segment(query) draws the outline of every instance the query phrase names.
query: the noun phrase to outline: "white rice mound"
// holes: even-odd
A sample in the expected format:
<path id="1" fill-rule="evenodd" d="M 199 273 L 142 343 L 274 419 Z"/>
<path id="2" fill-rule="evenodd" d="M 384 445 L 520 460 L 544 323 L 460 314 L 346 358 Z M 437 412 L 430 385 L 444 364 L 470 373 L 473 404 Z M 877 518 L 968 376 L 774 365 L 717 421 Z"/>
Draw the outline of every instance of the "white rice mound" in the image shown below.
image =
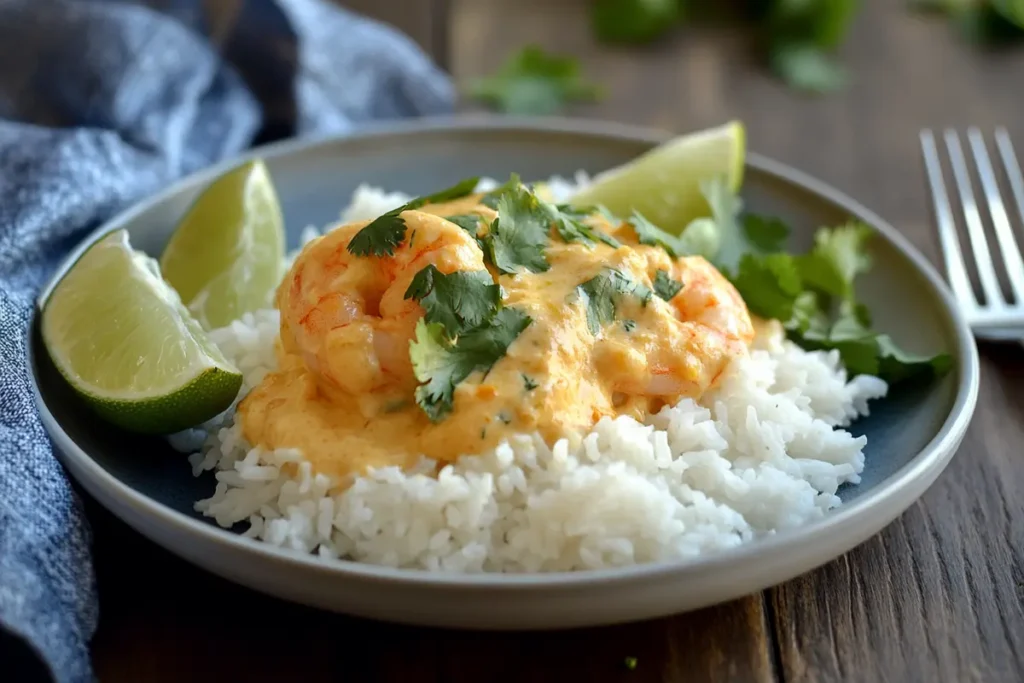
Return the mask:
<path id="1" fill-rule="evenodd" d="M 725 549 L 816 520 L 841 504 L 836 491 L 843 483 L 859 483 L 866 437 L 855 437 L 843 428 L 868 412 L 868 401 L 885 396 L 888 386 L 879 377 L 859 376 L 849 381 L 836 352 L 807 352 L 777 334 L 759 338 L 750 355 L 731 364 L 717 387 L 697 401 L 686 399 L 641 423 L 629 417 L 604 418 L 583 438 L 561 440 L 549 447 L 538 435 L 518 435 L 489 452 L 463 457 L 432 475 L 435 463 L 424 459 L 415 472 L 387 466 L 367 473 L 341 492 L 294 449 L 268 451 L 245 444 L 232 409 L 206 425 L 171 439 L 176 448 L 188 452 L 195 476 L 213 469 L 217 482 L 215 493 L 194 507 L 223 527 L 248 524 L 243 534 L 286 549 L 380 565 L 450 572 L 540 572 L 586 570 L 686 558 Z M 215 342 L 244 375 L 243 395 L 274 368 L 279 317 L 273 309 L 250 314 L 211 335 Z M 342 216 L 343 221 L 375 216 L 406 201 L 406 196 L 362 186 Z M 560 181 L 557 193 L 571 191 L 572 181 Z"/>

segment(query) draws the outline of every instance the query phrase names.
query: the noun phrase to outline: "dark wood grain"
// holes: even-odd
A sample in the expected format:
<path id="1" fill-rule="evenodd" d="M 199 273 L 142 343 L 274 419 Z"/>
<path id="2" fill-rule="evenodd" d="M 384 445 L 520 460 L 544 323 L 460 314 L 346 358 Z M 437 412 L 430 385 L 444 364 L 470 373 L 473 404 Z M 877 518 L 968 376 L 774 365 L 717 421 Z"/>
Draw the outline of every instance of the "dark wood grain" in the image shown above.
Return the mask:
<path id="1" fill-rule="evenodd" d="M 101 681 L 503 681 L 545 680 L 722 682 L 938 681 L 951 683 L 1024 680 L 1024 498 L 1020 443 L 1024 443 L 1024 349 L 983 346 L 982 387 L 976 419 L 950 468 L 919 502 L 881 534 L 829 565 L 766 593 L 695 613 L 627 626 L 534 634 L 460 632 L 395 626 L 328 614 L 267 598 L 194 569 L 147 542 L 92 504 L 89 513 L 96 529 L 102 621 L 92 649 Z M 581 58 L 586 71 L 609 90 L 605 102 L 574 108 L 571 113 L 686 131 L 741 117 L 747 125 L 751 147 L 823 178 L 879 212 L 937 263 L 938 259 L 916 136 L 920 127 L 1007 125 L 1024 152 L 1024 49 L 992 54 L 968 47 L 942 22 L 908 14 L 902 2 L 867 2 L 843 55 L 855 79 L 845 91 L 823 98 L 808 98 L 784 88 L 755 60 L 745 33 L 731 27 L 687 28 L 656 45 L 633 49 L 601 47 L 590 36 L 586 0 L 451 0 L 451 26 L 418 3 L 401 0 L 345 0 L 412 33 L 433 55 L 450 56 L 450 67 L 460 82 L 491 71 L 526 41 Z M 128 589 L 131 577 L 171 572 L 178 579 L 156 594 Z M 622 667 L 626 655 L 639 658 L 635 672 Z M 242 615 L 250 610 L 264 615 L 259 621 Z"/>

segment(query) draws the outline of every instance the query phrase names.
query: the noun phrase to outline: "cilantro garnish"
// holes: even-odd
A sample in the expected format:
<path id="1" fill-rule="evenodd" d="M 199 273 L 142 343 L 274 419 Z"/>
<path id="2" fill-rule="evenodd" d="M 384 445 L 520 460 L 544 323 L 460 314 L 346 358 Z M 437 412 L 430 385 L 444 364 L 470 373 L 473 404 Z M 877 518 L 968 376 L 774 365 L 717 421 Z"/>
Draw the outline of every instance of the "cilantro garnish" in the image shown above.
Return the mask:
<path id="1" fill-rule="evenodd" d="M 592 25 L 599 40 L 620 43 L 640 43 L 652 40 L 660 36 L 677 24 L 683 14 L 683 3 L 678 0 L 594 0 L 591 12 Z"/>
<path id="2" fill-rule="evenodd" d="M 465 331 L 480 325 L 496 314 L 501 302 L 501 287 L 495 284 L 487 271 L 458 271 L 445 275 L 433 265 L 428 265 L 415 275 L 405 294 L 405 299 L 416 299 L 424 309 L 426 323 L 440 323 L 448 337 L 453 338 Z"/>
<path id="3" fill-rule="evenodd" d="M 623 324 L 624 331 L 628 333 L 633 331 L 636 326 L 636 321 L 631 319 L 627 319 L 622 321 L 622 326 Z"/>
<path id="4" fill-rule="evenodd" d="M 856 276 L 870 268 L 871 262 L 863 247 L 872 234 L 870 228 L 862 224 L 853 223 L 837 228 L 820 228 L 815 235 L 815 247 L 807 254 L 800 257 L 799 264 L 802 277 L 812 287 L 829 295 L 848 300 L 853 298 L 853 282 Z"/>
<path id="5" fill-rule="evenodd" d="M 579 285 L 576 290 L 586 308 L 588 329 L 596 336 L 606 324 L 613 320 L 622 297 L 627 296 L 636 297 L 644 307 L 649 302 L 652 296 L 651 290 L 641 283 L 637 282 L 620 270 L 613 268 L 606 268 L 602 272 Z"/>
<path id="6" fill-rule="evenodd" d="M 523 380 L 524 386 L 525 391 L 530 392 L 537 388 L 539 384 L 529 376 L 521 372 L 521 376 Z"/>
<path id="7" fill-rule="evenodd" d="M 826 93 L 842 88 L 847 82 L 846 70 L 833 57 L 820 47 L 808 42 L 782 42 L 772 48 L 770 58 L 772 68 L 790 85 L 797 89 L 817 93 Z"/>
<path id="8" fill-rule="evenodd" d="M 492 222 L 488 234 L 483 238 L 485 255 L 500 272 L 508 274 L 517 272 L 520 267 L 533 272 L 543 272 L 549 270 L 544 248 L 548 240 L 551 222 L 551 216 L 545 205 L 532 193 L 520 183 L 501 192 L 498 201 L 498 217 Z"/>
<path id="9" fill-rule="evenodd" d="M 674 259 L 684 255 L 682 246 L 679 242 L 679 238 L 659 228 L 637 211 L 634 211 L 632 215 L 627 221 L 633 228 L 640 244 L 651 246 L 661 247 Z"/>
<path id="10" fill-rule="evenodd" d="M 555 229 L 559 236 L 566 242 L 579 242 L 592 247 L 597 241 L 617 249 L 621 245 L 616 239 L 600 230 L 588 225 L 581 220 L 598 211 L 596 207 L 589 210 L 581 209 L 575 209 L 569 205 L 565 204 L 552 207 Z"/>
<path id="11" fill-rule="evenodd" d="M 422 384 L 416 390 L 416 401 L 432 422 L 440 422 L 452 411 L 455 387 L 476 371 L 489 372 L 493 365 L 505 355 L 510 345 L 533 322 L 529 316 L 515 308 L 501 308 L 490 320 L 466 332 L 453 340 L 446 335 L 444 325 L 437 322 L 429 323 L 423 318 L 417 323 L 415 339 L 410 345 L 410 355 L 415 375 Z"/>
<path id="12" fill-rule="evenodd" d="M 474 177 L 463 180 L 451 187 L 432 194 L 416 198 L 386 213 L 370 222 L 354 236 L 347 247 L 349 252 L 357 256 L 392 256 L 405 237 L 406 225 L 400 214 L 404 211 L 415 209 L 428 204 L 453 200 L 470 194 L 478 184 L 479 178 Z"/>
<path id="13" fill-rule="evenodd" d="M 653 289 L 655 294 L 665 301 L 669 301 L 676 296 L 683 287 L 683 283 L 673 279 L 671 277 L 667 271 L 659 269 L 656 273 L 653 283 Z"/>
<path id="14" fill-rule="evenodd" d="M 748 251 L 741 256 L 734 273 L 728 274 L 751 312 L 760 317 L 781 320 L 791 339 L 805 349 L 837 349 L 850 376 L 871 373 L 892 384 L 923 373 L 944 374 L 952 364 L 949 355 L 919 356 L 902 351 L 889 336 L 870 330 L 870 317 L 866 308 L 855 300 L 854 279 L 871 265 L 865 249 L 872 231 L 867 226 L 857 223 L 817 230 L 814 248 L 804 254 L 792 254 L 779 251 L 767 252 L 760 248 L 782 243 L 786 239 L 778 221 L 760 219 L 743 222 L 748 233 L 744 238 Z"/>
<path id="15" fill-rule="evenodd" d="M 521 185 L 521 180 L 518 174 L 512 173 L 509 180 L 490 191 L 481 198 L 480 203 L 493 210 L 497 210 L 498 206 L 498 201 L 503 194 L 508 191 Z"/>
<path id="16" fill-rule="evenodd" d="M 483 217 L 476 214 L 461 214 L 459 215 L 447 216 L 445 219 L 457 225 L 471 235 L 472 237 L 477 238 L 479 228 L 483 221 Z"/>
<path id="17" fill-rule="evenodd" d="M 487 103 L 499 111 L 515 114 L 532 115 L 552 114 L 563 108 L 565 104 L 575 101 L 591 101 L 599 99 L 603 94 L 600 88 L 582 78 L 578 60 L 547 53 L 537 46 L 531 45 L 524 48 L 505 63 L 495 75 L 475 80 L 469 85 L 468 94 L 472 97 Z"/>
<path id="18" fill-rule="evenodd" d="M 701 183 L 701 190 L 711 210 L 711 216 L 697 218 L 688 225 L 678 237 L 658 227 L 636 210 L 627 222 L 634 230 L 640 244 L 662 248 L 673 258 L 692 255 L 699 255 L 710 258 L 719 250 L 724 237 L 735 232 L 734 223 L 741 204 L 730 192 L 724 178 L 717 178 Z"/>

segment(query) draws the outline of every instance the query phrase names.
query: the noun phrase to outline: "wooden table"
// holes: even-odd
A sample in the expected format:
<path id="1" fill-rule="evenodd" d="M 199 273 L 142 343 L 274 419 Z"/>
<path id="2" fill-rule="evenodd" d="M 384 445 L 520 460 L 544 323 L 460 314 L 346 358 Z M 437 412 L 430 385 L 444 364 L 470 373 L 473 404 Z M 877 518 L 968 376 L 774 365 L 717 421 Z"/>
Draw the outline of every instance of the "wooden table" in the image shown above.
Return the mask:
<path id="1" fill-rule="evenodd" d="M 721 682 L 942 681 L 1024 681 L 1024 467 L 1021 463 L 1024 349 L 982 347 L 982 385 L 977 414 L 957 457 L 928 493 L 882 533 L 829 565 L 772 590 L 696 613 L 632 625 L 554 633 L 500 634 L 446 631 L 388 625 L 324 613 L 276 601 L 201 572 L 147 542 L 93 504 L 89 507 L 96 534 L 101 620 L 93 649 L 97 672 L 104 683 L 164 681 L 637 681 Z M 747 123 L 752 148 L 817 175 L 870 206 L 904 232 L 929 258 L 938 259 L 916 136 L 921 126 L 1007 125 L 1024 152 L 1024 48 L 1008 54 L 987 54 L 964 45 L 945 22 L 908 15 L 902 2 L 867 2 L 843 54 L 856 79 L 845 92 L 813 100 L 786 90 L 751 59 L 744 35 L 732 28 L 685 32 L 658 45 L 633 50 L 596 46 L 589 34 L 584 0 L 462 0 L 451 5 L 450 24 L 438 23 L 436 12 L 405 0 L 359 1 L 359 5 L 397 21 L 432 50 L 450 48 L 439 56 L 460 80 L 487 72 L 526 40 L 580 56 L 588 73 L 607 84 L 609 99 L 573 113 L 684 131 L 739 117 Z M 125 578 L 170 573 L 178 579 L 143 594 L 128 590 Z M 634 672 L 623 667 L 624 656 L 638 657 Z M 259 620 L 240 613 L 261 612 Z"/>

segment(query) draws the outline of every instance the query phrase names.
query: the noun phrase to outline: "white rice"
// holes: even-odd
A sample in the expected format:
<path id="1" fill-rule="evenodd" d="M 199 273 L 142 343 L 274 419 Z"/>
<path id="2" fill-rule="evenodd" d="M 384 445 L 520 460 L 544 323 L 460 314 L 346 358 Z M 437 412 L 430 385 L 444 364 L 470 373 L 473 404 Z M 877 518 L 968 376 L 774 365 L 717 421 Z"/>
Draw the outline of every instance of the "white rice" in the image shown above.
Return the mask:
<path id="1" fill-rule="evenodd" d="M 841 503 L 836 491 L 844 483 L 856 484 L 863 469 L 865 440 L 841 428 L 868 412 L 868 401 L 886 395 L 887 385 L 879 378 L 862 376 L 849 381 L 836 352 L 807 352 L 777 335 L 759 339 L 750 355 L 732 364 L 718 387 L 697 401 L 684 400 L 641 423 L 628 417 L 604 418 L 583 439 L 561 440 L 549 447 L 537 435 L 519 435 L 490 452 L 460 459 L 432 477 L 434 462 L 424 460 L 414 472 L 391 467 L 370 471 L 340 493 L 294 449 L 264 450 L 244 443 L 232 409 L 199 429 L 172 438 L 175 447 L 187 452 L 196 476 L 213 469 L 217 482 L 214 495 L 195 504 L 196 509 L 222 526 L 247 525 L 244 535 L 301 552 L 391 566 L 453 572 L 541 572 L 591 569 L 698 556 L 731 547 L 820 518 Z M 274 368 L 278 312 L 266 309 L 213 332 L 214 341 L 244 374 L 243 394 Z M 342 215 L 343 222 L 376 216 L 408 200 L 406 196 L 362 185 Z M 555 178 L 549 186 L 557 199 L 570 195 L 574 182 Z M 297 475 L 288 477 L 285 463 L 298 463 Z"/>

